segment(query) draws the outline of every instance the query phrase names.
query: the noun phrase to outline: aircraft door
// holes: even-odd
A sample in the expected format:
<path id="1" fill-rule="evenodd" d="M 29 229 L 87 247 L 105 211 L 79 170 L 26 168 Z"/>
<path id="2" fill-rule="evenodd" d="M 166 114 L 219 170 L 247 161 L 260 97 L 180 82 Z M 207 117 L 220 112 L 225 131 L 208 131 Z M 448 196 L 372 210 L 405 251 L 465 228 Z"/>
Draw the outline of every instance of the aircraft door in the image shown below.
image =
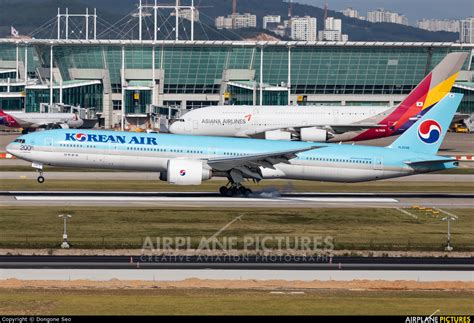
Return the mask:
<path id="1" fill-rule="evenodd" d="M 86 156 L 86 160 L 90 163 L 95 165 L 98 164 L 102 165 L 104 162 L 104 160 L 106 152 L 106 148 L 108 144 L 104 144 L 98 143 L 95 147 L 95 148 L 91 153 Z"/>
<path id="2" fill-rule="evenodd" d="M 338 110 L 334 110 L 333 113 L 333 120 L 336 125 L 339 121 L 340 115 L 340 111 Z"/>
<path id="3" fill-rule="evenodd" d="M 381 157 L 375 157 L 374 160 L 374 170 L 383 170 L 383 158 Z"/>
<path id="4" fill-rule="evenodd" d="M 199 126 L 198 120 L 193 120 L 193 130 L 198 130 Z"/>
<path id="5" fill-rule="evenodd" d="M 376 112 L 375 110 L 371 110 L 370 113 L 370 120 L 374 120 L 375 123 L 376 117 L 377 117 Z"/>
<path id="6" fill-rule="evenodd" d="M 258 121 L 259 119 L 259 110 L 258 108 L 254 108 L 252 114 L 250 115 L 245 116 L 248 117 L 250 123 L 251 122 L 253 121 L 254 123 Z M 262 110 L 262 112 L 264 115 L 262 116 L 264 119 L 265 115 L 265 114 Z"/>
<path id="7" fill-rule="evenodd" d="M 118 152 L 118 149 L 117 144 L 111 143 L 109 143 L 106 147 L 106 151 L 104 155 L 105 159 L 106 157 L 105 164 L 112 167 L 112 166 L 120 164 L 120 156 Z"/>
<path id="8" fill-rule="evenodd" d="M 192 123 L 193 123 L 191 119 L 192 118 L 185 118 L 185 122 L 184 123 L 185 127 L 185 131 L 188 132 L 190 132 L 192 129 Z"/>
<path id="9" fill-rule="evenodd" d="M 44 143 L 44 145 L 47 151 L 52 151 L 53 149 L 53 138 L 47 137 L 49 138 L 45 138 Z"/>

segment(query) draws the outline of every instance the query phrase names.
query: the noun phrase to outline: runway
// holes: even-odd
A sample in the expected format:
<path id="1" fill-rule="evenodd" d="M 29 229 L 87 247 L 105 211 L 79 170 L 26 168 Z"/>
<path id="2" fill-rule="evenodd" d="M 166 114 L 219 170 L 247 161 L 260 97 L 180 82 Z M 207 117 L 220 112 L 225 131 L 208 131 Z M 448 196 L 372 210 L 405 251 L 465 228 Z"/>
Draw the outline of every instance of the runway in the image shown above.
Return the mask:
<path id="1" fill-rule="evenodd" d="M 96 205 L 116 205 L 125 206 L 148 205 L 194 207 L 276 207 L 280 206 L 303 207 L 316 207 L 320 206 L 335 207 L 403 207 L 415 205 L 434 207 L 466 208 L 474 206 L 474 194 L 468 193 L 464 194 L 460 193 L 319 193 L 315 192 L 301 193 L 290 193 L 275 191 L 268 191 L 256 192 L 247 198 L 241 197 L 221 197 L 218 193 L 212 192 L 115 192 L 93 191 L 0 191 L 0 205 L 19 206 L 69 205 L 73 206 Z"/>
<path id="2" fill-rule="evenodd" d="M 186 256 L 145 255 L 143 256 L 0 256 L 0 268 L 5 269 L 144 269 L 172 269 L 176 270 L 193 269 L 200 270 L 204 269 L 225 270 L 366 270 L 370 271 L 377 270 L 404 270 L 409 271 L 414 270 L 437 271 L 441 270 L 450 271 L 474 271 L 474 258 L 467 257 L 461 258 L 446 257 L 442 258 L 406 257 L 334 257 L 325 255 L 313 256 L 296 256 L 232 255 L 212 256 L 208 255 Z"/>
<path id="3" fill-rule="evenodd" d="M 295 258 L 286 259 L 277 257 L 258 258 L 254 257 L 246 258 L 241 256 L 237 262 L 235 256 L 231 257 L 174 257 L 103 257 L 99 256 L 89 257 L 51 257 L 28 256 L 24 257 L 0 257 L 0 279 L 41 280 L 80 280 L 107 281 L 112 279 L 150 281 L 180 281 L 188 279 L 221 280 L 249 280 L 322 281 L 381 280 L 394 281 L 399 280 L 426 281 L 463 281 L 472 282 L 474 265 L 472 258 L 385 258 L 323 257 L 319 258 L 311 257 L 302 258 L 297 262 Z"/>

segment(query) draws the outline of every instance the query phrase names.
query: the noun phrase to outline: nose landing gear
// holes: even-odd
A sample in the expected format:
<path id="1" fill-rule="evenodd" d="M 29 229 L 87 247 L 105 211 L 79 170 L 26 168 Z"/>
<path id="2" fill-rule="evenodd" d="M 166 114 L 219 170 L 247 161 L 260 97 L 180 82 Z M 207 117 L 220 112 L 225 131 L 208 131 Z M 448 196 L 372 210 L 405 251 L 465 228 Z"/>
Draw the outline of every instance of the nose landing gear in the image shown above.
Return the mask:
<path id="1" fill-rule="evenodd" d="M 43 172 L 42 170 L 38 170 L 39 176 L 37 178 L 38 183 L 42 184 L 45 180 L 45 178 L 43 176 Z"/>
<path id="2" fill-rule="evenodd" d="M 32 163 L 32 167 L 36 169 L 38 172 L 39 176 L 37 178 L 37 182 L 41 184 L 42 183 L 46 180 L 45 179 L 43 176 L 43 165 L 42 163 L 34 162 Z"/>

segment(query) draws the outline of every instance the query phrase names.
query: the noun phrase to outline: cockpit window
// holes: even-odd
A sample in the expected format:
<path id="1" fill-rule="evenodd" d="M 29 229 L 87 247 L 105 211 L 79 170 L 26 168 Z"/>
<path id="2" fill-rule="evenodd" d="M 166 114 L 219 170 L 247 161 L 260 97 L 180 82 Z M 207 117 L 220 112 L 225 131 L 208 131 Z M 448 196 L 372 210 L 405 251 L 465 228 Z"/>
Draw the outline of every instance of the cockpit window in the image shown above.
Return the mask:
<path id="1" fill-rule="evenodd" d="M 185 122 L 185 120 L 183 119 L 171 119 L 170 121 L 170 125 L 176 122 Z"/>
<path id="2" fill-rule="evenodd" d="M 14 142 L 24 144 L 25 142 L 25 140 L 23 139 L 15 139 Z"/>

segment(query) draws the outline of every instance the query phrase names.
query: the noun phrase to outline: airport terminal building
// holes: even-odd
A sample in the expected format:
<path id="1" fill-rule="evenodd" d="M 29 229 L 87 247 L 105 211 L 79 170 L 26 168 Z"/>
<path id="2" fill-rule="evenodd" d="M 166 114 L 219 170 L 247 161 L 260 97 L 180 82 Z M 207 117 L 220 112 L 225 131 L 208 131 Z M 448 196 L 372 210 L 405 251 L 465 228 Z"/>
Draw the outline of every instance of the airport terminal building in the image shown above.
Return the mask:
<path id="1" fill-rule="evenodd" d="M 50 39 L 0 39 L 0 107 L 5 110 L 42 111 L 51 104 L 65 104 L 90 109 L 100 117 L 100 125 L 109 128 L 117 127 L 124 117 L 125 125 L 143 125 L 150 115 L 165 113 L 167 107 L 190 109 L 219 104 L 234 105 L 378 105 L 393 105 L 399 103 L 447 53 L 455 51 L 470 52 L 453 90 L 465 94 L 459 112 L 474 114 L 474 44 L 444 43 L 340 42 L 306 42 L 198 41 L 78 40 Z"/>

